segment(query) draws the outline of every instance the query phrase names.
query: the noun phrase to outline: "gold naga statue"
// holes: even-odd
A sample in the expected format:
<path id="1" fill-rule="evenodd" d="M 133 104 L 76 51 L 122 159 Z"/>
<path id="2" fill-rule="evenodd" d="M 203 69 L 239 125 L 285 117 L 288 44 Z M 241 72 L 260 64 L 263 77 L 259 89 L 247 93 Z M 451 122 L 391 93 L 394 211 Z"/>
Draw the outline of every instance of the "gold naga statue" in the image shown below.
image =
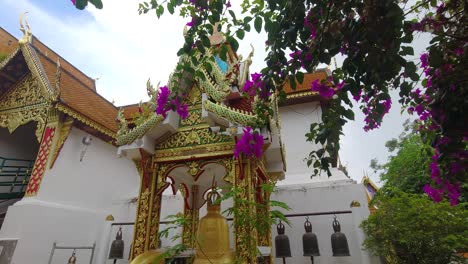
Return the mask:
<path id="1" fill-rule="evenodd" d="M 220 196 L 216 189 L 215 185 L 207 195 L 207 213 L 200 221 L 197 235 L 195 260 L 194 260 L 193 264 L 208 264 L 212 263 L 221 264 L 228 264 L 234 262 L 234 258 L 233 253 L 230 249 L 229 244 L 229 230 L 227 220 L 220 214 L 220 201 L 219 203 Z"/>

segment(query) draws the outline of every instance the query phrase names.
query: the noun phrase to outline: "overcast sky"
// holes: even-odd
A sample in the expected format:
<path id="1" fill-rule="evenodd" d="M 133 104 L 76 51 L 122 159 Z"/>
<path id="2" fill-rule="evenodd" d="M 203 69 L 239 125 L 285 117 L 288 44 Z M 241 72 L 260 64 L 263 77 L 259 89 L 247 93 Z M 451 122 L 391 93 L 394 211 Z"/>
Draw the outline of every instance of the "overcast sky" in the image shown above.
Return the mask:
<path id="1" fill-rule="evenodd" d="M 125 105 L 147 100 L 145 84 L 149 77 L 155 83 L 160 82 L 165 84 L 177 61 L 176 53 L 183 43 L 182 30 L 188 20 L 177 16 L 164 15 L 159 21 L 154 14 L 138 15 L 138 0 L 104 0 L 104 9 L 98 11 L 91 6 L 84 11 L 76 10 L 69 0 L 0 0 L 0 26 L 18 38 L 22 36 L 19 30 L 19 15 L 28 10 L 28 20 L 34 35 L 90 77 L 97 78 L 97 89 L 100 94 L 117 105 Z M 378 177 L 369 169 L 370 159 L 377 158 L 382 162 L 386 161 L 388 153 L 384 145 L 386 141 L 399 135 L 402 130 L 402 122 L 409 117 L 400 115 L 401 108 L 395 99 L 390 112 L 385 118 L 381 129 L 365 133 L 362 128 L 364 116 L 358 110 L 355 121 L 347 124 L 344 129 L 344 135 L 341 139 L 340 159 L 347 166 L 351 177 L 359 182 L 366 171 L 378 183 Z M 255 72 L 263 68 L 265 34 L 249 33 L 240 45 L 239 54 L 248 55 L 252 43 L 255 47 L 255 55 L 251 70 Z M 421 50 L 416 50 L 416 58 L 420 54 Z M 232 1 L 234 6 L 240 1 Z"/>

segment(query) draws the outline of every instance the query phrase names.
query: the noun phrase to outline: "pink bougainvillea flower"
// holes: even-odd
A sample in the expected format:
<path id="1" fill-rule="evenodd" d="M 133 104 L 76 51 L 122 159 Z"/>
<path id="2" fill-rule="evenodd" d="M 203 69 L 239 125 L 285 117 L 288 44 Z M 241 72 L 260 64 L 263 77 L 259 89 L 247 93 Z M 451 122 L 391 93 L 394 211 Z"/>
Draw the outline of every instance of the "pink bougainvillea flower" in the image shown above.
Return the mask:
<path id="1" fill-rule="evenodd" d="M 443 195 L 443 191 L 442 191 L 438 189 L 434 188 L 431 186 L 427 184 L 423 187 L 424 192 L 433 200 L 433 201 L 438 203 L 438 202 L 442 201 Z"/>
<path id="2" fill-rule="evenodd" d="M 227 8 L 230 8 L 231 7 L 231 3 L 229 0 L 226 5 Z"/>
<path id="3" fill-rule="evenodd" d="M 326 85 L 320 83 L 319 80 L 314 80 L 311 85 L 311 89 L 312 91 L 317 92 L 323 97 L 328 99 L 332 98 L 335 93 L 335 91 L 333 88 Z"/>
<path id="4" fill-rule="evenodd" d="M 177 99 L 171 101 L 171 105 L 173 105 L 174 106 L 177 113 L 182 119 L 186 119 L 188 116 L 188 107 L 187 105 L 182 103 Z"/>
<path id="5" fill-rule="evenodd" d="M 157 106 L 155 110 L 156 113 L 165 117 L 167 116 L 167 113 L 170 109 L 169 105 L 168 107 L 167 105 L 170 92 L 169 88 L 166 86 L 164 86 L 159 89 L 159 91 L 156 101 L 157 99 Z"/>
<path id="6" fill-rule="evenodd" d="M 246 157 L 254 157 L 261 158 L 263 151 L 263 136 L 257 133 L 252 131 L 252 128 L 248 127 L 244 130 L 243 136 L 237 141 L 234 152 L 234 157 L 237 158 L 243 153 Z"/>
<path id="7" fill-rule="evenodd" d="M 422 68 L 426 68 L 429 64 L 428 53 L 423 53 L 420 57 L 421 64 L 420 67 Z"/>
<path id="8" fill-rule="evenodd" d="M 194 26 L 195 22 L 195 18 L 193 16 L 191 20 L 191 21 L 186 23 L 186 25 L 191 27 Z"/>
<path id="9" fill-rule="evenodd" d="M 76 5 L 76 0 L 71 0 L 71 2 L 74 4 L 72 5 Z"/>

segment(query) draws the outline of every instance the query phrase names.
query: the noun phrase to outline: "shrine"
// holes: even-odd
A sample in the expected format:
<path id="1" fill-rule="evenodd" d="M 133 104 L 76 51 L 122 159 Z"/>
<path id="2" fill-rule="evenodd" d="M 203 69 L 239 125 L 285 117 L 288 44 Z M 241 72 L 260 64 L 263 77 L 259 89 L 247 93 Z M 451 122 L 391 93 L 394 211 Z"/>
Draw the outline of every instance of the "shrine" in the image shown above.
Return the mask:
<path id="1" fill-rule="evenodd" d="M 207 202 L 212 203 L 207 196 L 211 189 L 213 179 L 219 187 L 232 186 L 243 190 L 238 196 L 250 203 L 268 203 L 270 193 L 262 190 L 261 185 L 265 183 L 273 183 L 284 178 L 286 167 L 279 127 L 279 120 L 276 112 L 270 120 L 270 124 L 260 131 L 264 141 L 264 155 L 257 159 L 242 157 L 234 158 L 234 150 L 236 141 L 248 127 L 259 121 L 253 110 L 255 100 L 242 97 L 239 87 L 243 86 L 249 75 L 250 56 L 243 60 L 226 43 L 221 33 L 216 31 L 210 39 L 212 47 L 199 56 L 212 57 L 205 59 L 210 66 L 202 66 L 203 78 L 186 79 L 171 77 L 168 85 L 170 89 L 175 86 L 188 85 L 189 93 L 184 103 L 188 105 L 189 116 L 185 119 L 180 119 L 175 112 L 170 112 L 167 117 L 151 114 L 130 128 L 125 117 L 130 115 L 131 111 L 122 110 L 119 114 L 121 127 L 117 135 L 117 144 L 119 144 L 119 154 L 133 160 L 141 173 L 141 182 L 132 252 L 132 257 L 157 248 L 162 192 L 169 187 L 175 195 L 179 190 L 184 199 L 184 216 L 190 219 L 190 225 L 183 227 L 183 243 L 195 249 L 195 239 L 199 224 L 199 209 Z M 234 251 L 244 263 L 253 263 L 258 252 L 250 250 L 258 246 L 271 247 L 271 233 L 259 235 L 253 226 L 236 226 L 236 215 L 234 215 L 235 241 Z M 148 83 L 148 92 L 151 98 L 147 105 L 148 111 L 153 113 L 156 106 L 156 90 Z M 254 219 L 256 214 L 269 214 L 267 205 L 264 211 L 258 211 L 250 204 L 243 209 Z M 223 46 L 228 50 L 227 59 L 223 60 L 214 52 L 221 50 Z M 229 243 L 229 236 L 223 236 L 224 241 L 206 241 L 210 246 L 214 243 Z M 232 206 L 245 206 L 237 203 Z M 180 61 L 188 59 L 182 56 Z"/>

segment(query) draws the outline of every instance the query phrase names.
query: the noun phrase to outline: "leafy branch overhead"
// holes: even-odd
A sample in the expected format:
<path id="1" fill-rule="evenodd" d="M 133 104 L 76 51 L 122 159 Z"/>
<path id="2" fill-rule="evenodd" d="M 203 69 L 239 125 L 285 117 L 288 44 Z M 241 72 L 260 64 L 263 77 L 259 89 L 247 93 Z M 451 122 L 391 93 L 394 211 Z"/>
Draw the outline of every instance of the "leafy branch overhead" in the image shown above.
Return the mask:
<path id="1" fill-rule="evenodd" d="M 197 66 L 208 63 L 195 55 L 212 47 L 208 38 L 214 33 L 213 25 L 220 27 L 227 42 L 236 51 L 246 32 L 254 30 L 258 32 L 265 31 L 267 35 L 266 46 L 267 52 L 266 65 L 243 90 L 247 96 L 254 96 L 259 102 L 256 113 L 262 120 L 268 120 L 273 112 L 269 103 L 273 97 L 285 98 L 284 84 L 288 82 L 293 89 L 304 80 L 304 73 L 312 72 L 321 64 L 329 64 L 335 56 L 344 56 L 344 62 L 332 72 L 332 76 L 327 80 L 304 84 L 321 96 L 324 102 L 321 123 L 313 124 L 305 139 L 320 145 L 323 149 L 310 152 L 308 164 L 313 167 L 316 175 L 323 169 L 329 173 L 334 161 L 330 157 L 336 154 L 339 149 L 338 141 L 347 122 L 354 119 L 353 105 L 357 104 L 365 116 L 365 131 L 378 128 L 393 104 L 389 91 L 396 90 L 399 95 L 399 101 L 408 112 L 418 116 L 418 130 L 424 141 L 433 148 L 434 172 L 432 182 L 427 191 L 433 198 L 441 194 L 456 201 L 460 192 L 460 184 L 466 181 L 468 168 L 468 155 L 467 148 L 468 134 L 467 93 L 468 23 L 465 0 L 420 0 L 412 4 L 394 0 L 367 1 L 357 0 L 336 1 L 320 0 L 293 1 L 289 0 L 245 0 L 240 4 L 241 12 L 235 12 L 229 0 L 152 0 L 139 5 L 140 14 L 155 12 L 157 17 L 176 13 L 187 19 L 188 30 L 185 35 L 185 42 L 177 54 L 190 57 L 189 63 L 179 63 L 180 75 L 185 71 L 198 76 Z M 424 54 L 414 54 L 413 39 L 423 32 L 428 33 L 431 39 Z M 227 48 L 218 48 L 217 52 L 221 58 L 226 58 Z M 183 97 L 186 92 L 177 88 L 172 93 L 177 97 Z M 266 121 L 257 123 L 259 129 Z"/>

